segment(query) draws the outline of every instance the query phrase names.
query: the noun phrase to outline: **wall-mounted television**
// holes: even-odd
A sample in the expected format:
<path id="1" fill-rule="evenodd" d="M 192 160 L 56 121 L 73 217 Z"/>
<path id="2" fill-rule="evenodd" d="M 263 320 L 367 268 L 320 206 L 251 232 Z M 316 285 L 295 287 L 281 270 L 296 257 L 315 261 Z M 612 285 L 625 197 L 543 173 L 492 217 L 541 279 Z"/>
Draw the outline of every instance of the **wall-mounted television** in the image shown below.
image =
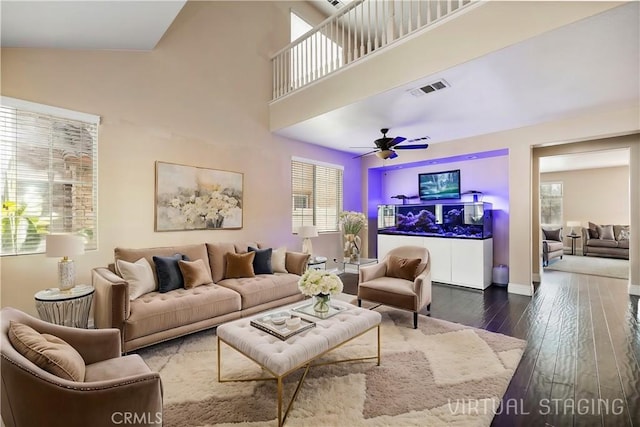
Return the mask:
<path id="1" fill-rule="evenodd" d="M 419 173 L 419 196 L 422 201 L 449 199 L 460 199 L 460 169 L 440 172 L 426 173 Z"/>

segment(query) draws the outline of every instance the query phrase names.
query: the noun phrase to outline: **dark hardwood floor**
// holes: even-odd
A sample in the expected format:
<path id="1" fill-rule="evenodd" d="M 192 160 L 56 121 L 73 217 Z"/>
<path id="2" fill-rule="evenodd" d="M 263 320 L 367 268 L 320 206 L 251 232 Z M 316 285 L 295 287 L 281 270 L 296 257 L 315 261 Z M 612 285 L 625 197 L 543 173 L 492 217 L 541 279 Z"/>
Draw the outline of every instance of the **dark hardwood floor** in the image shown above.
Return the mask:
<path id="1" fill-rule="evenodd" d="M 527 346 L 491 426 L 640 426 L 640 318 L 638 297 L 627 295 L 627 280 L 552 271 L 548 271 L 532 298 L 508 293 L 505 288 L 492 286 L 483 292 L 434 283 L 431 310 L 432 317 L 497 332 L 526 340 Z M 343 278 L 346 293 L 356 294 L 358 276 L 345 274 Z"/>

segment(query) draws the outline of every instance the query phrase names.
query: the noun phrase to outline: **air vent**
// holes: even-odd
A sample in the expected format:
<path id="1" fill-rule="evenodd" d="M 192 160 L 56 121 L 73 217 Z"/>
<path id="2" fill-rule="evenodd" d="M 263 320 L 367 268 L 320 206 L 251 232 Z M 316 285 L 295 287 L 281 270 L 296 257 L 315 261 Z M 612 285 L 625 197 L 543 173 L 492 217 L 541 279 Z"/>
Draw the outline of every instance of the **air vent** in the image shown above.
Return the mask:
<path id="1" fill-rule="evenodd" d="M 411 90 L 410 94 L 417 97 L 440 90 L 447 88 L 450 85 L 443 79 L 437 81 L 419 88 Z"/>
<path id="2" fill-rule="evenodd" d="M 329 3 L 337 9 L 341 8 L 343 5 L 341 1 L 339 0 L 327 0 L 328 4 Z"/>

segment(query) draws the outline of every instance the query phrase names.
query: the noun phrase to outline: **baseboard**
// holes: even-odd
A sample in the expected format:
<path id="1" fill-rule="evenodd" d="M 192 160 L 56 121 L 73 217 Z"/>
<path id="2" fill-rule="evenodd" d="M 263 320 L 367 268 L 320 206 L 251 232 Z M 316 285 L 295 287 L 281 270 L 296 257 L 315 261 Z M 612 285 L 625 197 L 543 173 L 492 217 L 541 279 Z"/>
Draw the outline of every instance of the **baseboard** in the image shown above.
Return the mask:
<path id="1" fill-rule="evenodd" d="M 630 282 L 629 287 L 629 294 L 633 295 L 640 296 L 640 285 L 632 284 Z"/>
<path id="2" fill-rule="evenodd" d="M 512 283 L 510 282 L 508 285 L 508 292 L 511 293 L 515 294 L 528 296 L 532 296 L 532 287 L 531 285 L 527 285 Z"/>

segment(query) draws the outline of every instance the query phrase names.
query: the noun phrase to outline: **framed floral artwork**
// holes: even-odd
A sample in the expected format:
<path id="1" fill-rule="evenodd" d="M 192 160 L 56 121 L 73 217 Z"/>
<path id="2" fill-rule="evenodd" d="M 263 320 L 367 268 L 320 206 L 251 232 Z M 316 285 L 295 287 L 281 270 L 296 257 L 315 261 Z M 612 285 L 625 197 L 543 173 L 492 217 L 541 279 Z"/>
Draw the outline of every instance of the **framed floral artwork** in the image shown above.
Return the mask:
<path id="1" fill-rule="evenodd" d="M 155 231 L 171 231 L 221 229 L 242 229 L 243 213 L 243 173 L 241 173 L 168 163 L 156 161 Z"/>

